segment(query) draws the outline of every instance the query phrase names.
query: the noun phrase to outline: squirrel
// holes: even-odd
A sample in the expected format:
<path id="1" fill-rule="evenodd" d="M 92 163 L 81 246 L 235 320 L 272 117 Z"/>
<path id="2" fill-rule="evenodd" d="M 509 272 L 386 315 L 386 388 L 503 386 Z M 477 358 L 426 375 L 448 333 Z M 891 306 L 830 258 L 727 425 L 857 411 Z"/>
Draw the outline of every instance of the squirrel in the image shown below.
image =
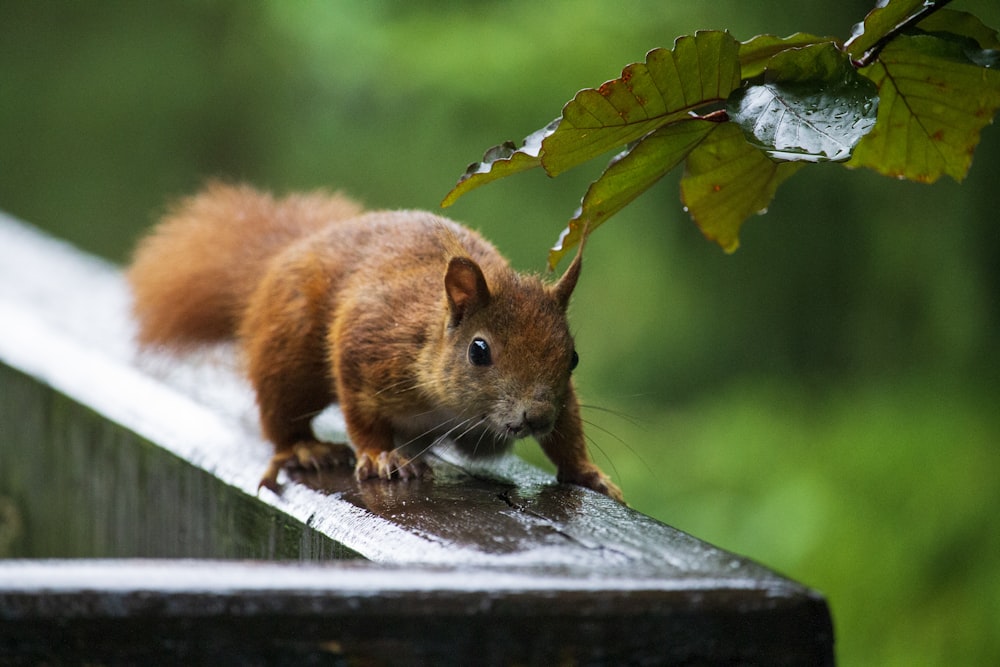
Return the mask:
<path id="1" fill-rule="evenodd" d="M 554 285 L 513 270 L 499 252 L 476 232 L 446 218 L 418 210 L 368 211 L 343 195 L 318 192 L 277 198 L 247 186 L 211 182 L 199 193 L 175 204 L 149 235 L 139 242 L 127 272 L 139 346 L 181 352 L 216 342 L 236 340 L 255 391 L 263 433 L 276 449 L 259 485 L 280 493 L 277 475 L 285 466 L 330 465 L 337 445 L 317 441 L 309 419 L 334 401 L 341 405 L 358 480 L 421 477 L 429 468 L 418 456 L 435 443 L 448 440 L 469 457 L 492 456 L 507 451 L 516 439 L 533 435 L 557 469 L 557 480 L 586 487 L 622 501 L 622 492 L 589 458 L 571 373 L 579 360 L 565 314 L 582 266 L 580 252 Z"/>

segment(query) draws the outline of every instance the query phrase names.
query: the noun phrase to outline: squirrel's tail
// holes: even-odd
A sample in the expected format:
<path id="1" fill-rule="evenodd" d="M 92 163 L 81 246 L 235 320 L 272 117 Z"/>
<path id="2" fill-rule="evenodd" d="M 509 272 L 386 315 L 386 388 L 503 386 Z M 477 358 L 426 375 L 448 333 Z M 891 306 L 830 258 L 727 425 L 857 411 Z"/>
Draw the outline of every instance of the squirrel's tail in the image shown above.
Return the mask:
<path id="1" fill-rule="evenodd" d="M 249 297 L 264 273 L 267 261 L 290 244 L 335 220 L 353 217 L 361 213 L 361 206 L 346 198 L 319 193 L 292 196 L 279 200 L 248 187 L 211 183 L 201 193 L 179 202 L 138 246 L 127 274 L 133 297 L 133 311 L 139 325 L 138 342 L 145 346 L 164 346 L 181 349 L 234 338 Z"/>

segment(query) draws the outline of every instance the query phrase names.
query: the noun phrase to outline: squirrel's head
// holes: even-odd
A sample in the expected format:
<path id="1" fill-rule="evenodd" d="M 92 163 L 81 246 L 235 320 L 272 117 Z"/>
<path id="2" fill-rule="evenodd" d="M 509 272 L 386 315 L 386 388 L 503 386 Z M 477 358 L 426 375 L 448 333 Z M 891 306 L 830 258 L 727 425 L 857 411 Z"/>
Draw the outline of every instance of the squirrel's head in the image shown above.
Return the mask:
<path id="1" fill-rule="evenodd" d="M 454 257 L 449 262 L 444 280 L 448 311 L 448 321 L 445 335 L 448 360 L 440 370 L 455 411 L 476 428 L 469 432 L 482 433 L 483 426 L 498 445 L 525 436 L 541 437 L 551 432 L 564 405 L 572 371 L 580 361 L 568 326 L 566 312 L 580 272 L 581 258 L 579 254 L 557 283 L 547 285 L 535 276 L 524 276 L 509 270 L 487 278 L 477 263 L 467 257 Z"/>

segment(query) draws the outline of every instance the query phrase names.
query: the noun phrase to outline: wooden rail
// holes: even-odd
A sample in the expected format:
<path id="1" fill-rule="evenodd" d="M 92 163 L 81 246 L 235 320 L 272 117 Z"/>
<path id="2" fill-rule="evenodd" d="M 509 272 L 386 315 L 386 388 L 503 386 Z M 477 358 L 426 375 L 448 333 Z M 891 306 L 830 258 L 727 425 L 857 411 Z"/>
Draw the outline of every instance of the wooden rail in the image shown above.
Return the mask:
<path id="1" fill-rule="evenodd" d="M 271 450 L 258 434 L 252 395 L 236 371 L 230 350 L 181 361 L 138 355 L 131 342 L 127 292 L 118 269 L 0 214 L 0 603 L 0 664 L 178 661 L 188 664 L 703 664 L 832 665 L 833 631 L 827 604 L 819 593 L 593 493 L 560 484 L 514 457 L 474 466 L 444 452 L 431 458 L 433 481 L 356 483 L 347 469 L 297 474 L 281 496 L 255 489 Z M 340 427 L 335 409 L 323 414 L 316 428 L 328 433 Z"/>

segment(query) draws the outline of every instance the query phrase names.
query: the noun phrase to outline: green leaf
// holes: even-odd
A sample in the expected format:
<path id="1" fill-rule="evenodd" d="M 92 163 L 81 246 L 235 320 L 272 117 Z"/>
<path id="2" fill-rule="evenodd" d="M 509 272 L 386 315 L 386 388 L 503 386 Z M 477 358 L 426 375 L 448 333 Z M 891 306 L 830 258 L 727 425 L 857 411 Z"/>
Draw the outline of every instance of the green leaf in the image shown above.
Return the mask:
<path id="1" fill-rule="evenodd" d="M 929 32 L 945 32 L 972 38 L 980 48 L 996 50 L 1000 48 L 1000 39 L 996 30 L 985 25 L 978 17 L 966 12 L 946 9 L 939 11 L 920 22 L 917 28 Z"/>
<path id="2" fill-rule="evenodd" d="M 876 127 L 858 145 L 848 167 L 869 167 L 882 174 L 927 183 L 933 182 L 945 174 L 957 181 L 962 180 L 967 172 L 982 128 L 990 122 L 1000 105 L 1000 71 L 982 67 L 971 61 L 960 43 L 929 34 L 900 35 L 885 47 L 874 64 L 861 71 L 878 85 L 881 99 Z"/>
<path id="3" fill-rule="evenodd" d="M 880 0 L 877 7 L 869 12 L 861 23 L 855 25 L 851 38 L 844 44 L 844 49 L 853 61 L 860 62 L 870 58 L 883 45 L 882 41 L 889 35 L 899 31 L 917 16 L 927 14 L 946 4 L 948 0 Z"/>
<path id="4" fill-rule="evenodd" d="M 565 254 L 580 241 L 584 230 L 589 234 L 632 201 L 680 163 L 712 130 L 717 124 L 709 121 L 699 120 L 684 120 L 659 129 L 648 135 L 632 147 L 615 157 L 603 173 L 587 190 L 580 208 L 549 253 L 549 267 L 554 268 Z"/>
<path id="5" fill-rule="evenodd" d="M 741 127 L 748 141 L 768 153 L 772 158 L 799 161 L 846 161 L 858 141 L 870 131 L 875 122 L 878 103 L 878 91 L 871 81 L 859 75 L 841 51 L 831 41 L 790 50 L 783 50 L 769 60 L 764 71 L 763 83 L 738 89 L 729 99 L 726 108 L 730 118 Z"/>
<path id="6" fill-rule="evenodd" d="M 974 15 L 962 11 L 942 10 L 932 15 L 918 24 L 919 29 L 945 39 L 954 38 L 962 41 L 962 48 L 965 56 L 974 64 L 984 67 L 993 68 L 1000 67 L 1000 42 L 997 31 L 985 25 Z"/>
<path id="7" fill-rule="evenodd" d="M 965 175 L 980 132 L 1000 106 L 1000 46 L 996 33 L 971 15 L 941 9 L 949 0 L 880 0 L 843 46 L 836 39 L 799 33 L 785 38 L 763 35 L 739 44 L 727 32 L 711 31 L 679 38 L 671 49 L 653 49 L 644 62 L 627 66 L 619 78 L 579 92 L 553 123 L 528 137 L 521 149 L 509 142 L 496 147 L 470 168 L 442 203 L 446 206 L 476 186 L 540 165 L 551 177 L 617 148 L 626 145 L 589 189 L 549 258 L 552 265 L 584 235 L 601 225 L 683 160 L 687 164 L 681 183 L 682 201 L 704 234 L 731 253 L 738 246 L 740 228 L 747 217 L 766 208 L 780 184 L 808 161 L 848 159 L 847 167 L 867 166 L 885 174 L 930 182 L 947 173 L 957 180 Z M 744 79 L 747 87 L 734 93 Z"/>
<path id="8" fill-rule="evenodd" d="M 541 157 L 543 167 L 552 177 L 610 150 L 633 142 L 660 127 L 688 117 L 690 113 L 723 101 L 740 83 L 739 43 L 726 32 L 704 31 L 677 39 L 672 50 L 659 48 L 648 52 L 645 63 L 636 63 L 625 67 L 620 78 L 607 82 L 598 88 L 581 90 L 564 108 L 559 128 L 543 141 Z"/>
<path id="9" fill-rule="evenodd" d="M 541 165 L 539 153 L 543 139 L 554 132 L 559 123 L 558 119 L 525 138 L 519 150 L 513 142 L 506 142 L 487 150 L 482 161 L 471 164 L 452 190 L 447 195 L 441 203 L 441 207 L 449 207 L 461 196 L 482 185 Z"/>
<path id="10" fill-rule="evenodd" d="M 740 44 L 739 55 L 742 80 L 752 79 L 763 74 L 767 62 L 779 53 L 792 49 L 827 42 L 836 42 L 832 37 L 820 37 L 805 33 L 798 33 L 783 38 L 772 35 L 759 35 Z"/>
<path id="11" fill-rule="evenodd" d="M 717 243 L 727 252 L 734 252 L 739 246 L 739 230 L 746 218 L 766 209 L 779 185 L 805 164 L 800 162 L 774 162 L 759 149 L 746 142 L 740 128 L 732 123 L 721 123 L 688 156 L 681 184 L 682 199 L 693 219 L 707 238 Z"/>

